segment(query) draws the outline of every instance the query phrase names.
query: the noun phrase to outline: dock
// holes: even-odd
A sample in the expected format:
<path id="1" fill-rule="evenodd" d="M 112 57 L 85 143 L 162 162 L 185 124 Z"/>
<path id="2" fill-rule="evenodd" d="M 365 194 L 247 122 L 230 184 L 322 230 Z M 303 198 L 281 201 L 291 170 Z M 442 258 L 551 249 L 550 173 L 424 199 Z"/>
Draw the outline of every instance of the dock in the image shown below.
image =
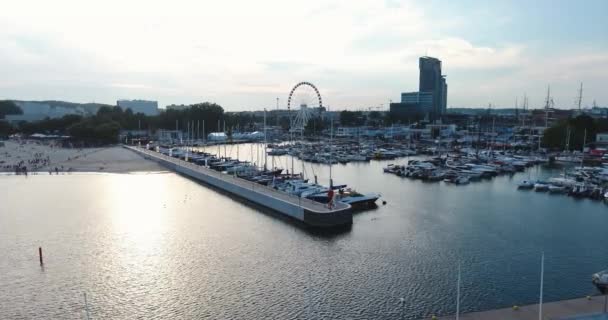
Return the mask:
<path id="1" fill-rule="evenodd" d="M 542 305 L 543 314 L 542 319 L 553 320 L 598 319 L 608 319 L 608 314 L 604 314 L 606 301 L 604 296 L 593 296 L 589 297 L 544 303 Z M 497 319 L 506 320 L 539 320 L 539 304 L 533 304 L 515 308 L 511 307 L 507 308 L 476 312 L 461 314 L 458 319 L 467 320 Z M 453 320 L 457 318 L 454 314 L 450 316 L 438 317 L 439 320 Z"/>
<path id="2" fill-rule="evenodd" d="M 299 221 L 310 227 L 321 228 L 327 228 L 344 226 L 352 224 L 352 211 L 350 205 L 338 202 L 331 208 L 324 204 L 276 190 L 272 188 L 231 175 L 223 173 L 157 152 L 138 147 L 124 146 L 126 148 L 141 155 L 147 159 L 157 162 L 167 168 L 179 173 L 217 188 L 232 195 L 252 202 Z"/>

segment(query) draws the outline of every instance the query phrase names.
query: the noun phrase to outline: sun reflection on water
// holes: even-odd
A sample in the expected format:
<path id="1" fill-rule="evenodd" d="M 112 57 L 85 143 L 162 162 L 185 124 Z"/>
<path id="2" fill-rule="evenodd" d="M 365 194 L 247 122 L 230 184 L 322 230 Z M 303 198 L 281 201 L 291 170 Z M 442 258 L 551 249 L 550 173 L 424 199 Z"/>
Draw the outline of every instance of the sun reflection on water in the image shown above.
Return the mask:
<path id="1" fill-rule="evenodd" d="M 113 227 L 112 233 L 120 239 L 119 247 L 125 247 L 133 255 L 148 255 L 159 251 L 162 246 L 162 239 L 167 228 L 168 211 L 165 204 L 165 185 L 152 177 L 141 176 L 136 179 L 129 176 L 122 176 L 111 180 L 108 193 L 109 204 L 107 204 Z M 156 187 L 150 188 L 150 183 L 157 183 Z"/>

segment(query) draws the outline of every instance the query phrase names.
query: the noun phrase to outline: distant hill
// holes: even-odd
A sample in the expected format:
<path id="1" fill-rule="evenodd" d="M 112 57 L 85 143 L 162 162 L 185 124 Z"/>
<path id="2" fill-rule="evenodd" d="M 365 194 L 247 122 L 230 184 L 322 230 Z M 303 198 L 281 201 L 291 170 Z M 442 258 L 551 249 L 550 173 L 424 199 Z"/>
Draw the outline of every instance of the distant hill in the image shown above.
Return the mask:
<path id="1" fill-rule="evenodd" d="M 24 113 L 32 113 L 37 106 L 40 106 L 41 112 L 45 112 L 44 109 L 72 109 L 82 111 L 87 115 L 91 115 L 96 114 L 99 108 L 105 106 L 114 107 L 110 105 L 98 103 L 78 103 L 63 101 L 49 100 L 37 101 L 15 100 L 10 100 L 23 109 L 25 105 L 28 110 L 24 110 Z M 80 112 L 74 112 L 77 113 L 82 113 Z"/>

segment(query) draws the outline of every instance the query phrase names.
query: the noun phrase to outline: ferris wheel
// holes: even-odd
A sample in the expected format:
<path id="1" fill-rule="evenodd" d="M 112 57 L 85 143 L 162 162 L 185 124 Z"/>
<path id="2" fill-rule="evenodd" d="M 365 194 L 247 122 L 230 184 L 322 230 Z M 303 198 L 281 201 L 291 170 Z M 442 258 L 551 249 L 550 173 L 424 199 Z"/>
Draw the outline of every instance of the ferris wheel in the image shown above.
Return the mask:
<path id="1" fill-rule="evenodd" d="M 300 82 L 293 87 L 289 94 L 288 101 L 288 110 L 297 107 L 299 108 L 295 118 L 291 125 L 290 131 L 295 132 L 303 132 L 309 120 L 313 118 L 315 115 L 316 110 L 321 110 L 322 104 L 322 98 L 316 86 L 309 82 Z"/>

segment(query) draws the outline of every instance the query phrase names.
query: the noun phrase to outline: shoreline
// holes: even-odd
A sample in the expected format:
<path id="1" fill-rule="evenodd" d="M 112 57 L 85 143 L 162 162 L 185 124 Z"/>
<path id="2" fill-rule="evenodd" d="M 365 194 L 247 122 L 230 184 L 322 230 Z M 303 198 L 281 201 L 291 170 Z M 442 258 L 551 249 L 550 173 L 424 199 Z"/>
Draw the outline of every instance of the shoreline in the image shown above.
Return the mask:
<path id="1" fill-rule="evenodd" d="M 88 148 L 84 149 L 74 148 L 64 148 L 46 142 L 28 140 L 24 141 L 10 141 L 5 141 L 5 146 L 0 148 L 0 174 L 12 173 L 16 174 L 15 166 L 21 166 L 27 168 L 27 174 L 64 174 L 88 172 L 93 173 L 125 173 L 148 172 L 163 172 L 168 170 L 155 162 L 149 160 L 118 145 L 99 148 Z"/>

